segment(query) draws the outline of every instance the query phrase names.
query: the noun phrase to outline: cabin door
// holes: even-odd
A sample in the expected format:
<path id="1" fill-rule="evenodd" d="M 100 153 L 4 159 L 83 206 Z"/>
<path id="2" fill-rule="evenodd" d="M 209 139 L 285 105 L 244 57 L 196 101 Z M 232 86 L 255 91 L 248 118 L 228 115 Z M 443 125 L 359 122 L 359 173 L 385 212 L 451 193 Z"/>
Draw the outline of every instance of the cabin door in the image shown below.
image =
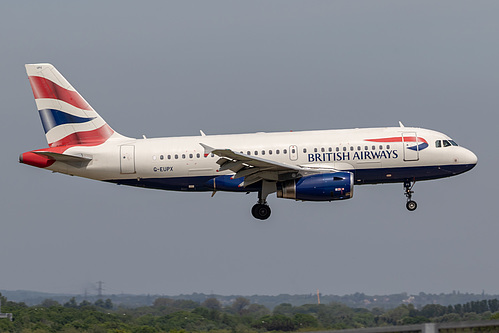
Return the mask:
<path id="1" fill-rule="evenodd" d="M 402 140 L 404 156 L 404 161 L 418 161 L 419 159 L 419 148 L 417 136 L 416 132 L 406 132 L 402 133 Z"/>
<path id="2" fill-rule="evenodd" d="M 296 145 L 291 145 L 289 148 L 289 157 L 291 161 L 296 161 L 298 158 L 298 149 Z"/>
<path id="3" fill-rule="evenodd" d="M 120 147 L 120 172 L 123 174 L 132 174 L 136 172 L 135 167 L 135 147 L 132 145 L 124 145 Z"/>

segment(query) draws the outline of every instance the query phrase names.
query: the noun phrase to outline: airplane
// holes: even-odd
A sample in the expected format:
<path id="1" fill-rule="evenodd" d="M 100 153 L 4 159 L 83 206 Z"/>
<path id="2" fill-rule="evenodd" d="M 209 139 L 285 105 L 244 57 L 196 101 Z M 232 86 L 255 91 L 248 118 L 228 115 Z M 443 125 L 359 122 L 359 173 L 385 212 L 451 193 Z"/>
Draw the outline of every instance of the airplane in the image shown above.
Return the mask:
<path id="1" fill-rule="evenodd" d="M 268 194 L 276 193 L 277 197 L 302 201 L 333 201 L 351 199 L 355 185 L 387 183 L 403 183 L 407 210 L 414 211 L 418 205 L 412 198 L 414 184 L 418 181 L 438 179 L 457 175 L 470 170 L 477 164 L 477 156 L 469 150 L 460 146 L 445 134 L 432 130 L 414 127 L 405 127 L 400 121 L 398 127 L 278 132 L 241 134 L 207 135 L 201 130 L 199 136 L 195 136 L 136 139 L 124 136 L 113 130 L 59 72 L 53 65 L 46 63 L 25 65 L 38 110 L 49 147 L 22 153 L 18 159 L 21 163 L 55 172 L 118 184 L 154 189 L 180 191 L 210 191 L 213 195 L 218 191 L 257 193 L 258 201 L 250 210 L 256 219 L 267 220 L 272 213 L 267 201 Z"/>

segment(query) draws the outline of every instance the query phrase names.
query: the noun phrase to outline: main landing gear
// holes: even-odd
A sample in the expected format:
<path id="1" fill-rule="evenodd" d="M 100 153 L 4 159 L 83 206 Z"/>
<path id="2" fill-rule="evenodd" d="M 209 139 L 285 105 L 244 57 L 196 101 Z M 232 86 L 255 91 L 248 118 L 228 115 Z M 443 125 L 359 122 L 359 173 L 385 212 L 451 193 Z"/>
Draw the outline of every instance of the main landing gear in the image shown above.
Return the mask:
<path id="1" fill-rule="evenodd" d="M 271 214 L 271 210 L 266 201 L 263 203 L 259 203 L 255 204 L 252 208 L 252 214 L 256 219 L 265 220 L 269 218 Z"/>
<path id="2" fill-rule="evenodd" d="M 253 216 L 257 219 L 261 220 L 265 220 L 269 218 L 271 214 L 271 210 L 266 200 L 267 196 L 271 193 L 276 192 L 276 186 L 275 182 L 262 181 L 262 189 L 258 193 L 258 203 L 253 206 L 251 211 Z"/>
<path id="3" fill-rule="evenodd" d="M 415 183 L 415 181 L 414 181 L 411 186 L 411 182 L 409 181 L 405 181 L 404 184 L 404 195 L 406 196 L 407 200 L 406 207 L 409 211 L 413 211 L 417 208 L 417 204 L 416 202 L 412 200 L 412 195 L 414 192 L 412 189 Z"/>

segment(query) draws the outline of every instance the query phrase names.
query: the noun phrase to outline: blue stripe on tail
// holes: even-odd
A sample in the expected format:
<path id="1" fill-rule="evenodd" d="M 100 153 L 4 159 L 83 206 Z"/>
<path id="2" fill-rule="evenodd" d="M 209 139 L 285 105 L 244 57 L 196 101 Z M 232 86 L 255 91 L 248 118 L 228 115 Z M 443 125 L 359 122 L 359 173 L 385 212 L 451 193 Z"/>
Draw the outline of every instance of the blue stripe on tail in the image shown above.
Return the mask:
<path id="1" fill-rule="evenodd" d="M 65 124 L 78 123 L 82 123 L 90 121 L 96 118 L 95 117 L 87 118 L 75 116 L 59 110 L 51 109 L 43 109 L 38 111 L 39 112 L 43 127 L 46 133 L 53 128 L 60 125 Z"/>

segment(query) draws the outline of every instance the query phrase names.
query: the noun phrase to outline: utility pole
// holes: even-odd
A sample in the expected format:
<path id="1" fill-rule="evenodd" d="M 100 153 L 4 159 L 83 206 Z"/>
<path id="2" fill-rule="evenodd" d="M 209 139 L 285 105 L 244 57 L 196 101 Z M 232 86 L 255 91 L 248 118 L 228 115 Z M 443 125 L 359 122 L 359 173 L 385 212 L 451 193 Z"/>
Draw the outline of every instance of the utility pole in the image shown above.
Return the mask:
<path id="1" fill-rule="evenodd" d="M 98 283 L 98 289 L 97 287 L 98 292 L 98 296 L 101 297 L 102 297 L 103 286 L 103 282 L 101 281 L 96 282 Z"/>

